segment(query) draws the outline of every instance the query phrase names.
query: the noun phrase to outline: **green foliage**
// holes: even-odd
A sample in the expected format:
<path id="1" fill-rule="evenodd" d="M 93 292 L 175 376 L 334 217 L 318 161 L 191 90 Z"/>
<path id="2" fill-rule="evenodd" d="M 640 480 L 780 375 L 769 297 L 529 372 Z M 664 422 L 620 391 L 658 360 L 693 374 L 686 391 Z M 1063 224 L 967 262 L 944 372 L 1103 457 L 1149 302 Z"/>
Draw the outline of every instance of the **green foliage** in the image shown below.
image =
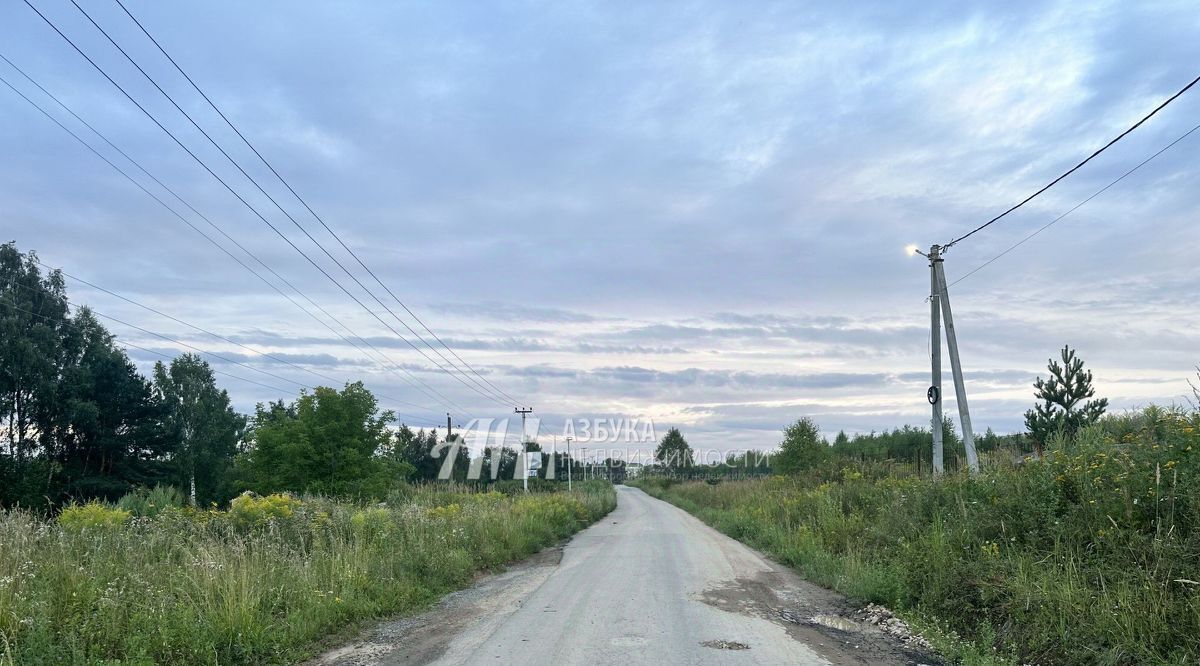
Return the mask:
<path id="1" fill-rule="evenodd" d="M 1044 380 L 1039 376 L 1035 383 L 1035 396 L 1041 401 L 1025 414 L 1025 422 L 1032 438 L 1040 447 L 1045 445 L 1051 436 L 1058 434 L 1071 437 L 1082 428 L 1097 421 L 1105 412 L 1108 399 L 1088 400 L 1094 396 L 1091 370 L 1084 371 L 1084 363 L 1069 346 L 1064 346 L 1061 355 L 1061 363 L 1052 359 L 1048 361 L 1049 378 Z"/>
<path id="2" fill-rule="evenodd" d="M 784 439 L 780 446 L 780 451 L 773 463 L 773 469 L 785 474 L 791 474 L 814 467 L 829 457 L 829 446 L 821 437 L 819 428 L 811 418 L 803 417 L 787 427 L 784 431 Z"/>
<path id="3" fill-rule="evenodd" d="M 512 497 L 443 484 L 412 489 L 397 505 L 365 507 L 318 498 L 237 498 L 234 511 L 173 510 L 114 529 L 77 529 L 45 523 L 27 510 L 0 511 L 0 664 L 102 663 L 159 664 L 294 664 L 310 656 L 317 642 L 360 621 L 417 610 L 449 591 L 470 584 L 478 571 L 498 568 L 555 543 L 609 512 L 617 503 L 612 485 L 590 484 L 573 492 Z M 78 507 L 63 515 L 125 513 L 97 504 L 94 508 Z M 251 507 L 258 529 L 243 529 L 243 515 Z"/>
<path id="4" fill-rule="evenodd" d="M 927 629 L 950 658 L 972 659 L 982 655 L 1018 663 L 1073 664 L 1190 664 L 1200 659 L 1200 577 L 1196 576 L 1200 546 L 1200 414 L 1151 407 L 1139 413 L 1107 417 L 1069 437 L 1052 437 L 1045 458 L 1016 464 L 995 461 L 978 475 L 950 474 L 938 481 L 869 462 L 859 465 L 845 458 L 797 476 L 717 484 L 661 482 L 650 478 L 633 482 L 697 515 L 715 527 L 794 566 L 812 580 L 864 600 L 886 604 Z"/>
<path id="5" fill-rule="evenodd" d="M 303 504 L 301 500 L 291 495 L 278 493 L 260 497 L 247 491 L 230 502 L 229 516 L 238 527 L 248 528 L 265 526 L 274 521 L 285 521 L 291 519 Z"/>
<path id="6" fill-rule="evenodd" d="M 676 428 L 671 428 L 663 438 L 655 451 L 654 457 L 658 464 L 669 470 L 687 469 L 694 466 L 694 452 L 680 431 Z"/>
<path id="7" fill-rule="evenodd" d="M 566 480 L 549 480 L 542 478 L 528 478 L 528 489 L 532 493 L 558 492 L 566 488 L 567 484 Z M 501 479 L 490 485 L 494 491 L 508 495 L 516 495 L 524 492 L 525 481 L 520 479 Z M 577 487 L 581 484 L 572 482 L 572 487 Z"/>
<path id="8" fill-rule="evenodd" d="M 281 402 L 258 406 L 249 435 L 249 450 L 238 459 L 238 473 L 242 485 L 261 494 L 285 491 L 316 493 L 350 497 L 384 498 L 392 486 L 406 477 L 405 470 L 394 457 L 382 455 L 391 449 L 391 438 L 387 425 L 395 419 L 390 411 L 379 413 L 375 397 L 360 383 L 352 383 L 341 391 L 319 386 L 311 393 L 303 392 L 295 403 L 286 406 Z"/>
<path id="9" fill-rule="evenodd" d="M 47 508 L 70 500 L 115 499 L 138 487 L 166 480 L 176 442 L 162 429 L 163 411 L 149 386 L 111 336 L 85 307 L 72 314 L 68 308 L 63 278 L 56 270 L 42 275 L 35 254 L 22 255 L 12 244 L 0 245 L 0 368 L 0 420 L 6 424 L 0 435 L 0 505 L 20 505 Z"/>
<path id="10" fill-rule="evenodd" d="M 125 510 L 109 507 L 101 503 L 93 501 L 82 505 L 72 504 L 64 508 L 58 517 L 58 524 L 68 530 L 103 529 L 115 529 L 124 525 L 129 521 L 131 513 Z"/>
<path id="11" fill-rule="evenodd" d="M 121 497 L 117 504 L 119 508 L 129 512 L 135 517 L 144 518 L 153 518 L 164 510 L 183 507 L 183 497 L 176 488 L 160 484 L 148 491 L 142 488 L 137 489 Z"/>
<path id="12" fill-rule="evenodd" d="M 171 435 L 178 444 L 172 459 L 177 484 L 188 489 L 189 502 L 194 506 L 227 501 L 232 491 L 229 485 L 234 456 L 246 422 L 246 418 L 233 410 L 227 392 L 216 387 L 213 372 L 206 362 L 195 354 L 185 354 L 172 360 L 168 366 L 156 362 L 153 373 L 153 384 L 156 396 L 165 410 L 165 423 Z"/>

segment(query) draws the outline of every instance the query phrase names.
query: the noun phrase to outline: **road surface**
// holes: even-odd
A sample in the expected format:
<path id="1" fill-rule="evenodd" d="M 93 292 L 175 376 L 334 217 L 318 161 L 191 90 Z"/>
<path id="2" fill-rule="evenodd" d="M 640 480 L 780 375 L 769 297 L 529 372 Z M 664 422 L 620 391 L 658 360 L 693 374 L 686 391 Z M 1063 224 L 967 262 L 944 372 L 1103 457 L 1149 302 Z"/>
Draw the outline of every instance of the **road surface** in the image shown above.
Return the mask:
<path id="1" fill-rule="evenodd" d="M 332 650 L 312 662 L 319 665 L 416 664 L 657 664 L 902 664 L 935 663 L 872 625 L 854 620 L 856 607 L 838 595 L 808 583 L 745 546 L 713 530 L 685 512 L 632 488 L 619 486 L 617 509 L 560 548 L 547 550 L 524 563 L 447 597 L 428 613 L 381 624 L 351 644 Z"/>

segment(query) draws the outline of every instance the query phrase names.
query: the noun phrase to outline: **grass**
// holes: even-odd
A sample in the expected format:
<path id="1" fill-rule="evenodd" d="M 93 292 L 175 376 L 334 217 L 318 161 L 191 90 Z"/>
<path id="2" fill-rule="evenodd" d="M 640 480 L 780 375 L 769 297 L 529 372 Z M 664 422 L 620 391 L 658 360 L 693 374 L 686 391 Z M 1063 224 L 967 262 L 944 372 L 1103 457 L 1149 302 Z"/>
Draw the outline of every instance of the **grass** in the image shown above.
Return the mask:
<path id="1" fill-rule="evenodd" d="M 610 484 L 576 484 L 576 491 L 514 497 L 435 486 L 412 489 L 376 506 L 356 506 L 319 498 L 298 499 L 285 496 L 236 500 L 230 511 L 156 510 L 154 517 L 136 517 L 121 508 L 99 505 L 72 507 L 50 522 L 25 511 L 0 512 L 0 664 L 288 663 L 311 655 L 318 640 L 363 620 L 419 609 L 447 592 L 469 584 L 477 572 L 499 568 L 566 537 L 611 511 L 617 500 Z"/>
<path id="2" fill-rule="evenodd" d="M 780 559 L 813 581 L 859 599 L 888 605 L 922 628 L 947 656 L 969 663 L 1109 664 L 1200 664 L 1200 414 L 1151 408 L 1139 413 L 1110 417 L 1069 440 L 1056 442 L 1045 459 L 1021 464 L 994 464 L 974 478 L 959 474 L 934 481 L 903 467 L 842 461 L 792 477 L 710 484 L 646 479 L 636 483 L 650 493 L 673 502 L 722 531 Z"/>

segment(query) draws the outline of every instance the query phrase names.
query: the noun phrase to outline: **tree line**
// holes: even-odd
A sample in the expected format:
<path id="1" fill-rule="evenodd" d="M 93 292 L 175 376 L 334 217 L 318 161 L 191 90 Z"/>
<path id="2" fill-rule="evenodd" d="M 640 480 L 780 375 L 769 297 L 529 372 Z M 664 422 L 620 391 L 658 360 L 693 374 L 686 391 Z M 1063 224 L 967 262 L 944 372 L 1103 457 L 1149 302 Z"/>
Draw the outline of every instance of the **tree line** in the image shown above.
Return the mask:
<path id="1" fill-rule="evenodd" d="M 741 477 L 771 474 L 794 474 L 829 464 L 835 467 L 849 463 L 887 462 L 911 465 L 918 474 L 932 473 L 932 432 L 930 428 L 907 425 L 889 431 L 861 433 L 849 436 L 843 429 L 830 441 L 811 417 L 802 417 L 784 428 L 782 440 L 776 450 L 731 454 L 720 465 L 697 465 L 693 451 L 680 431 L 672 427 L 655 451 L 655 463 L 646 470 L 648 474 L 685 478 Z M 1100 420 L 1107 408 L 1107 399 L 1095 397 L 1092 373 L 1069 346 L 1064 346 L 1057 359 L 1048 359 L 1046 380 L 1038 377 L 1034 384 L 1035 406 L 1025 413 L 1025 432 L 998 435 L 990 428 L 973 439 L 978 453 L 1002 451 L 1016 459 L 1031 455 L 1041 457 L 1048 443 L 1057 438 L 1070 438 L 1080 430 Z M 952 418 L 943 416 L 942 430 L 946 470 L 962 469 L 966 448 Z M 1193 387 L 1199 402 L 1200 390 Z"/>
<path id="2" fill-rule="evenodd" d="M 70 502 L 97 499 L 114 501 L 132 491 L 162 485 L 176 488 L 194 505 L 222 504 L 240 492 L 304 492 L 379 499 L 403 482 L 437 479 L 446 455 L 457 449 L 450 478 L 466 482 L 471 459 L 466 447 L 448 447 L 435 428 L 414 430 L 396 419 L 361 382 L 304 391 L 294 400 L 259 404 L 251 416 L 236 412 L 226 391 L 217 386 L 213 369 L 197 354 L 188 353 L 154 365 L 149 377 L 143 376 L 117 340 L 88 308 L 70 304 L 63 276 L 58 270 L 42 271 L 35 253 L 22 254 L 11 242 L 0 246 L 0 505 L 48 509 Z M 515 476 L 518 452 L 503 446 L 482 451 L 486 483 L 494 464 L 501 479 Z M 556 477 L 566 479 L 566 465 L 574 464 L 575 475 L 583 469 L 581 463 L 556 456 Z M 543 453 L 539 476 L 547 476 L 550 457 Z"/>

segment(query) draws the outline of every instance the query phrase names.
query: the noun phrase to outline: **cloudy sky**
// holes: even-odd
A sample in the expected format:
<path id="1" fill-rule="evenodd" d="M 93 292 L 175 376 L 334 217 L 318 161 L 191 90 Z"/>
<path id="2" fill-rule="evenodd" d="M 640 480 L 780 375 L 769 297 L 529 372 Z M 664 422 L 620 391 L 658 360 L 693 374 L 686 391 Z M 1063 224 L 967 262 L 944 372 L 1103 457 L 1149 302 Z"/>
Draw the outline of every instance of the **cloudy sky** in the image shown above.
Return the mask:
<path id="1" fill-rule="evenodd" d="M 490 382 L 538 410 L 549 432 L 562 432 L 563 418 L 653 418 L 658 434 L 677 424 L 697 447 L 772 447 L 786 422 L 811 415 L 828 433 L 927 423 L 929 275 L 925 260 L 905 255 L 905 245 L 945 242 L 1014 204 L 1110 139 L 1200 73 L 1200 15 L 1191 2 L 1119 3 L 856 3 L 854 8 L 767 2 L 242 2 L 166 3 L 126 0 L 126 5 L 303 197 L 404 303 Z M 214 339 L 75 282 L 70 297 L 103 313 L 273 373 L 274 377 L 210 358 L 216 368 L 275 388 L 221 378 L 242 410 L 326 380 L 362 379 L 416 426 L 512 412 L 438 370 L 333 284 L 173 142 L 22 1 L 0 5 L 0 52 L 205 216 L 354 332 L 351 344 L 249 273 L 2 84 L 0 88 L 0 236 L 65 271 L 247 346 Z M 976 429 L 1019 430 L 1037 373 L 1065 342 L 1077 348 L 1115 409 L 1182 400 L 1200 357 L 1198 131 L 1032 240 L 954 286 L 952 296 Z M 1193 90 L 1077 174 L 948 254 L 945 271 L 954 281 L 1089 196 L 1200 122 L 1200 90 Z M 32 0 L 41 11 L 264 216 L 392 327 L 414 338 L 293 227 L 67 0 Z M 221 121 L 112 0 L 81 0 L 80 5 L 296 219 L 398 314 L 422 331 L 353 261 Z M 255 263 L 2 61 L 1 76 L 241 259 Z M 109 320 L 119 339 L 172 355 L 178 346 Z M 144 366 L 159 357 L 133 348 L 130 356 Z"/>

